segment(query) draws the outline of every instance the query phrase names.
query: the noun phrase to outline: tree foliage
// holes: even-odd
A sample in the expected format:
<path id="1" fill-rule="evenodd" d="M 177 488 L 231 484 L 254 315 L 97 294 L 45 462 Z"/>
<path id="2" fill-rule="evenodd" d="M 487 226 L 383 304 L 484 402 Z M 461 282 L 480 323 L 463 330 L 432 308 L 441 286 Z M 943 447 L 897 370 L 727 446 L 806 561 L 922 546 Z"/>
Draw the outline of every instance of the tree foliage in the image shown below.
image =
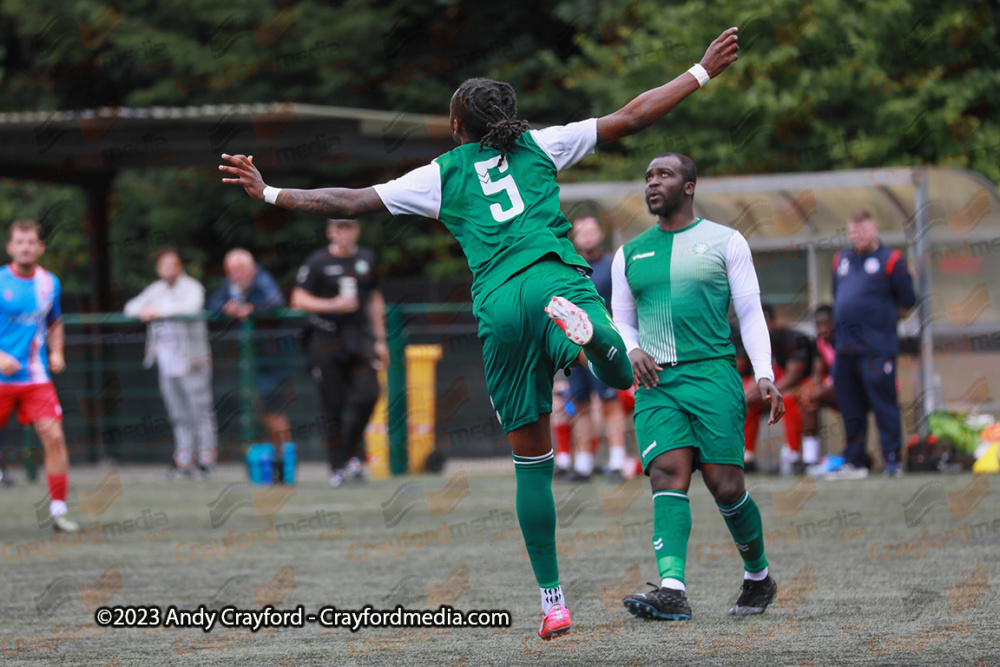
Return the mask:
<path id="1" fill-rule="evenodd" d="M 875 3 L 828 0 L 721 0 L 711 3 L 602 3 L 594 1 L 474 3 L 469 0 L 422 2 L 345 0 L 334 5 L 310 0 L 282 4 L 269 0 L 238 3 L 80 0 L 9 0 L 0 7 L 0 109 L 10 111 L 248 103 L 282 101 L 444 115 L 452 90 L 469 75 L 509 80 L 518 92 L 521 115 L 536 124 L 561 123 L 611 112 L 642 91 L 671 80 L 700 58 L 709 42 L 729 25 L 740 25 L 741 61 L 651 129 L 599 152 L 563 179 L 636 179 L 654 153 L 673 149 L 695 155 L 703 175 L 719 175 L 919 164 L 970 167 L 998 181 L 1000 169 L 993 157 L 1000 135 L 994 115 L 1000 106 L 996 3 L 981 1 L 887 0 Z M 224 251 L 237 244 L 252 248 L 286 285 L 305 254 L 323 243 L 321 223 L 297 215 L 252 216 L 260 208 L 233 189 L 200 177 L 180 188 L 174 171 L 150 169 L 119 174 L 114 184 L 111 258 L 114 280 L 127 296 L 153 277 L 150 250 L 167 242 L 185 248 L 192 272 L 214 283 Z M 33 183 L 6 185 L 0 207 L 5 220 L 29 215 L 60 223 L 50 243 L 50 260 L 58 260 L 68 290 L 86 291 L 89 277 L 84 224 L 86 204 L 74 188 Z M 394 274 L 469 275 L 455 242 L 437 222 L 384 220 L 366 228 L 364 242 L 377 247 Z M 305 188 L 344 183 L 351 178 L 351 165 L 302 166 L 280 184 Z"/>
<path id="2" fill-rule="evenodd" d="M 616 25 L 622 43 L 602 44 L 584 35 L 579 41 L 582 54 L 569 57 L 570 66 L 601 73 L 582 80 L 581 87 L 603 113 L 615 109 L 637 93 L 682 73 L 727 22 L 740 27 L 741 59 L 654 128 L 623 143 L 629 157 L 616 168 L 603 169 L 601 177 L 636 178 L 656 150 L 674 150 L 695 155 L 703 173 L 713 176 L 921 164 L 970 167 L 997 181 L 1000 175 L 994 156 L 1000 141 L 995 115 L 1000 105 L 1000 49 L 997 45 L 997 8 L 979 0 L 944 4 L 925 0 L 896 0 L 874 3 L 827 0 L 724 1 L 712 3 L 710 13 L 702 3 L 688 3 L 663 10 L 655 3 L 634 3 L 631 21 L 617 7 L 601 10 L 606 25 Z"/>

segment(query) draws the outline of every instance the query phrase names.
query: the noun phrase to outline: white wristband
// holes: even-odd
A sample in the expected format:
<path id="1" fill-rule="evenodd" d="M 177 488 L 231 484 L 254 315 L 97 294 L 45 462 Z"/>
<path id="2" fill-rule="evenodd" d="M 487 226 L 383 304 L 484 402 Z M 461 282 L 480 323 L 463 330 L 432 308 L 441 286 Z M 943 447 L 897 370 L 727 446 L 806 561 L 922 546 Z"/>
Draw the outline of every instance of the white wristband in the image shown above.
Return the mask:
<path id="1" fill-rule="evenodd" d="M 710 81 L 710 77 L 704 67 L 699 63 L 695 63 L 687 72 L 693 75 L 698 80 L 699 88 L 703 86 Z"/>
<path id="2" fill-rule="evenodd" d="M 275 188 L 270 186 L 266 186 L 263 191 L 263 198 L 266 203 L 274 205 L 276 203 L 276 199 L 281 190 L 280 188 Z"/>

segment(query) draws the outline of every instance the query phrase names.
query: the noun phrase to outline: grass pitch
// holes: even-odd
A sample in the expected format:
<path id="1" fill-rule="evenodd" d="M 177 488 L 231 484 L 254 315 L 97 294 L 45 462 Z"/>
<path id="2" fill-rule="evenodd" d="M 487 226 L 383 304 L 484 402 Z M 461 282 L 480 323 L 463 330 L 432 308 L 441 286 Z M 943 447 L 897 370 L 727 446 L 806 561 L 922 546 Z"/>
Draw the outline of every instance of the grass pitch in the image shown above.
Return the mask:
<path id="1" fill-rule="evenodd" d="M 995 479 L 962 475 L 833 482 L 750 476 L 747 483 L 762 512 L 771 568 L 780 586 L 779 596 L 764 616 L 736 619 L 726 613 L 738 593 L 743 568 L 724 523 L 697 474 L 690 490 L 693 526 L 686 583 L 695 618 L 687 623 L 650 622 L 631 617 L 620 604 L 621 597 L 658 579 L 650 541 L 652 511 L 647 479 L 618 486 L 599 480 L 584 486 L 555 485 L 561 577 L 573 618 L 573 633 L 546 643 L 537 639 L 539 597 L 514 518 L 514 473 L 477 473 L 454 461 L 444 476 L 394 479 L 330 490 L 320 465 L 304 466 L 298 486 L 268 492 L 245 486 L 243 468 L 225 468 L 211 481 L 165 482 L 159 468 L 77 468 L 71 472 L 70 514 L 91 530 L 84 537 L 55 539 L 45 520 L 43 483 L 1 489 L 2 591 L 0 598 L 0 652 L 3 664 L 86 665 L 434 665 L 859 665 L 998 665 L 1000 526 Z M 366 628 L 356 632 L 311 624 L 301 629 L 234 630 L 99 628 L 93 610 L 104 604 L 257 609 L 269 604 L 315 612 L 322 606 L 425 609 L 447 603 L 458 609 L 507 609 L 514 625 L 495 629 Z"/>

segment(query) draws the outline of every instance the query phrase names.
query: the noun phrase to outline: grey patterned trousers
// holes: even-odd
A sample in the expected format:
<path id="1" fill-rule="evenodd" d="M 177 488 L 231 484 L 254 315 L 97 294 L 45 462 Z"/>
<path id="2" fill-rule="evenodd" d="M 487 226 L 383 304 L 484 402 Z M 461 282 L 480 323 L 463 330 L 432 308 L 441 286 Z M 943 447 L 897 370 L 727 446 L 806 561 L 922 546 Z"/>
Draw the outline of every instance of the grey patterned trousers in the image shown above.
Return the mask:
<path id="1" fill-rule="evenodd" d="M 203 466 L 210 466 L 215 463 L 217 450 L 217 430 L 212 391 L 212 370 L 210 366 L 193 368 L 188 374 L 174 377 L 159 376 L 159 386 L 173 429 L 175 445 L 174 459 L 178 468 L 185 468 L 194 464 L 193 455 L 197 451 L 197 462 Z"/>

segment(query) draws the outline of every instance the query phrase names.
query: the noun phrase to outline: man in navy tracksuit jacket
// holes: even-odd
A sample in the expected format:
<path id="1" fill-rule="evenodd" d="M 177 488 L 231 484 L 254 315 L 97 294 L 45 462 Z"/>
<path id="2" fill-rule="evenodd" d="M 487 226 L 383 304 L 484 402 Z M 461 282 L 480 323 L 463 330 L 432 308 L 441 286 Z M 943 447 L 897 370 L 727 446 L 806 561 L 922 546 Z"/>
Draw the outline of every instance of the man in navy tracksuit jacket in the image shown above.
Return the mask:
<path id="1" fill-rule="evenodd" d="M 870 212 L 858 211 L 848 220 L 848 235 L 853 247 L 836 254 L 833 260 L 833 282 L 836 359 L 832 373 L 838 404 L 844 422 L 846 438 L 844 471 L 849 478 L 852 470 L 862 477 L 866 451 L 867 417 L 869 410 L 874 411 L 880 435 L 886 474 L 898 474 L 901 443 L 901 419 L 896 387 L 896 359 L 899 349 L 897 323 L 901 314 L 914 305 L 916 300 L 912 279 L 901 251 L 888 248 L 879 242 L 877 228 Z"/>

